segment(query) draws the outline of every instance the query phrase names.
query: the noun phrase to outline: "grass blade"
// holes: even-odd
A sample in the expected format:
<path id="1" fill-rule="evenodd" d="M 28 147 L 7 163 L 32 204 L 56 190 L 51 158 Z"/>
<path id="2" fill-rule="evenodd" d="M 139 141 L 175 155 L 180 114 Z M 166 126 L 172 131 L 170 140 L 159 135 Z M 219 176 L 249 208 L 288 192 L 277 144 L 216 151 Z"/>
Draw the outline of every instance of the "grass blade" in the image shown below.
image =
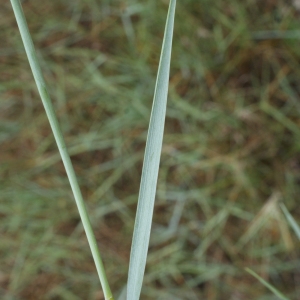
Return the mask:
<path id="1" fill-rule="evenodd" d="M 141 180 L 138 204 L 131 250 L 128 279 L 127 292 L 127 300 L 138 300 L 140 296 L 145 268 L 147 256 L 150 235 L 153 212 L 156 189 L 163 136 L 168 90 L 171 54 L 176 0 L 171 0 L 169 7 L 164 36 L 156 84 L 147 140 Z"/>
<path id="2" fill-rule="evenodd" d="M 288 300 L 290 299 L 286 297 L 273 286 L 266 281 L 256 273 L 252 270 L 248 268 L 245 269 L 245 270 L 258 280 L 267 288 L 275 295 L 280 299 L 284 300 Z"/>
<path id="3" fill-rule="evenodd" d="M 11 0 L 12 7 L 18 24 L 19 29 L 34 78 L 41 98 L 59 150 L 74 196 L 79 212 L 87 237 L 95 263 L 105 297 L 105 299 L 113 299 L 112 295 L 106 276 L 104 268 L 97 244 L 85 206 L 79 186 L 64 140 L 47 88 L 39 65 L 37 57 L 31 37 L 24 14 L 22 7 L 19 0 Z"/>
<path id="4" fill-rule="evenodd" d="M 280 205 L 282 210 L 285 215 L 285 216 L 291 227 L 292 227 L 298 238 L 300 241 L 300 228 L 299 226 L 293 217 L 289 212 L 286 207 L 282 202 Z"/>

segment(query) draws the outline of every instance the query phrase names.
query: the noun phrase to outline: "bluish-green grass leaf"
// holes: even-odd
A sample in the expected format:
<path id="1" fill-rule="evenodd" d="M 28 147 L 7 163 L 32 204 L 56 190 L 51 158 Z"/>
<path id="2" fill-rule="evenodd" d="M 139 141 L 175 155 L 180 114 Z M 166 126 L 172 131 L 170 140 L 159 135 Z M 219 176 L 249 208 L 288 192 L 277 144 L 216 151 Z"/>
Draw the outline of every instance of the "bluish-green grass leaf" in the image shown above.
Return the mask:
<path id="1" fill-rule="evenodd" d="M 19 0 L 11 0 L 12 5 L 21 36 L 33 75 L 43 104 L 52 130 L 70 183 L 82 222 L 83 226 L 84 227 L 91 250 L 106 300 L 114 300 L 107 280 L 106 275 L 95 237 L 86 209 L 78 182 L 76 176 L 59 124 L 42 73 L 30 33 L 28 27 L 22 7 Z"/>
<path id="2" fill-rule="evenodd" d="M 145 269 L 151 228 L 156 190 L 158 174 L 162 145 L 168 91 L 170 66 L 172 43 L 176 0 L 171 0 L 169 7 L 164 36 L 156 83 L 153 103 L 146 145 L 138 203 L 130 259 L 127 290 L 127 300 L 138 300 L 140 296 Z"/>

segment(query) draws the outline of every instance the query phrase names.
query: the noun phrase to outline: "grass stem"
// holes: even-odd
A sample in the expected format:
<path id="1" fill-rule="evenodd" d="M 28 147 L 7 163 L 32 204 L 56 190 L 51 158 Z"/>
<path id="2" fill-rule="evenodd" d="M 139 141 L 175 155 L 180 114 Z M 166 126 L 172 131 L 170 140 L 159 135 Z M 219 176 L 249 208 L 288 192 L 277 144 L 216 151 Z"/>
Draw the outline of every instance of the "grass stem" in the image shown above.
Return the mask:
<path id="1" fill-rule="evenodd" d="M 284 300 L 288 300 L 290 299 L 286 297 L 273 286 L 266 281 L 256 273 L 252 270 L 248 268 L 245 268 L 245 270 L 259 281 L 275 295 L 280 299 Z"/>
<path id="2" fill-rule="evenodd" d="M 11 0 L 12 5 L 19 29 L 34 78 L 41 98 L 52 130 L 66 171 L 74 196 L 88 241 L 104 293 L 105 299 L 112 300 L 113 298 L 106 276 L 103 264 L 97 244 L 87 212 L 79 186 L 66 146 L 50 97 L 42 74 L 32 40 L 24 14 L 22 7 L 19 0 Z"/>

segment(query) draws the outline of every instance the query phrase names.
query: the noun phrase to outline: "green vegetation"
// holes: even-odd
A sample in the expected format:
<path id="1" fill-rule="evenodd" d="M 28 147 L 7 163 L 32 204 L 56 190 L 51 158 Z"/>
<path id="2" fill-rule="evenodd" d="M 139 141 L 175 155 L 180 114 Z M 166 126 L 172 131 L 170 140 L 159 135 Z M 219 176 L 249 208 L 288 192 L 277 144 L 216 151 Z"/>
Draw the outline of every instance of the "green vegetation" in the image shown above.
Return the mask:
<path id="1" fill-rule="evenodd" d="M 293 229 L 299 240 L 300 240 L 300 228 L 299 226 L 293 217 L 288 211 L 286 207 L 282 202 L 281 205 L 280 205 L 286 217 L 286 218 L 290 225 Z"/>
<path id="2" fill-rule="evenodd" d="M 113 297 L 108 283 L 105 271 L 96 240 L 86 209 L 82 195 L 74 169 L 59 125 L 47 87 L 42 74 L 36 53 L 24 14 L 21 4 L 19 0 L 11 0 L 11 2 L 19 29 L 21 35 L 32 72 L 42 101 L 56 142 L 69 180 L 79 213 L 88 241 L 103 290 L 105 299 L 113 299 Z"/>
<path id="3" fill-rule="evenodd" d="M 168 13 L 156 83 L 153 103 L 146 145 L 137 211 L 132 244 L 128 277 L 127 294 L 127 299 L 139 299 L 141 291 L 148 251 L 151 229 L 159 166 L 161 153 L 167 101 L 169 81 L 169 77 L 173 32 L 176 0 L 171 0 Z M 69 180 L 83 226 L 85 231 L 102 287 L 105 300 L 113 300 L 113 296 L 109 285 L 94 233 L 88 216 L 82 195 L 78 182 L 56 115 L 40 66 L 22 7 L 19 0 L 11 0 L 12 6 L 31 69 L 57 145 Z"/>
<path id="4" fill-rule="evenodd" d="M 271 291 L 272 291 L 274 295 L 276 295 L 279 299 L 288 300 L 284 295 L 273 286 L 267 282 L 261 277 L 250 269 L 249 268 L 245 268 L 245 270 L 257 279 L 266 287 Z M 282 202 L 280 205 L 283 212 L 288 222 L 293 229 L 299 240 L 300 240 L 300 228 L 293 217 L 289 212 L 286 207 Z"/>
<path id="5" fill-rule="evenodd" d="M 274 299 L 274 294 L 244 269 L 249 268 L 289 299 L 296 299 L 300 293 L 299 274 L 299 241 L 280 207 L 282 200 L 298 225 L 300 217 L 298 208 L 300 157 L 300 103 L 299 99 L 300 55 L 298 48 L 300 21 L 298 12 L 284 1 L 207 1 L 185 0 L 177 3 L 167 114 L 149 252 L 141 299 L 218 299 Z M 42 1 L 30 0 L 22 3 L 49 91 L 71 156 L 112 289 L 116 295 L 121 293 L 127 280 L 130 249 L 145 146 L 168 1 L 148 0 L 108 1 Z M 25 299 L 103 299 L 97 274 L 57 148 L 33 79 L 10 5 L 8 1 L 2 4 L 0 12 L 0 65 L 0 143 L 0 219 L 0 299 Z"/>
<path id="6" fill-rule="evenodd" d="M 275 288 L 267 282 L 261 277 L 250 269 L 248 268 L 245 269 L 245 270 L 257 279 L 265 286 L 275 295 L 280 299 L 285 300 L 290 300 L 287 298 L 283 295 Z"/>
<path id="7" fill-rule="evenodd" d="M 163 138 L 167 103 L 169 82 L 169 77 L 173 35 L 175 12 L 176 4 L 176 0 L 171 0 L 166 24 L 156 83 L 147 139 L 141 179 L 140 189 L 135 223 L 133 235 L 128 276 L 127 293 L 126 300 L 139 300 L 141 292 L 148 251 L 156 192 Z"/>

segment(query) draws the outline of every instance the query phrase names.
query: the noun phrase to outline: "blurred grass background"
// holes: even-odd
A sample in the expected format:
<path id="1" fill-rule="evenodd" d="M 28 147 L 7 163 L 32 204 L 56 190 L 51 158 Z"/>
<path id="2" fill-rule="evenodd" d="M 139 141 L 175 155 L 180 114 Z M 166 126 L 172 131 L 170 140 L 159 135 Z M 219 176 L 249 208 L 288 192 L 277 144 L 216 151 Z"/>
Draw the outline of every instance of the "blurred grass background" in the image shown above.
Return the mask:
<path id="1" fill-rule="evenodd" d="M 294 218 L 300 223 L 299 195 L 300 167 L 300 54 L 299 49 L 300 29 L 300 14 L 292 1 L 184 0 L 177 3 L 168 107 L 155 212 L 147 267 L 141 299 L 202 299 L 213 300 L 276 299 L 269 291 L 243 269 L 248 266 L 291 299 L 300 299 L 300 274 L 299 243 L 279 208 L 279 202 L 284 201 Z M 84 196 L 114 294 L 120 294 L 127 279 L 129 257 L 145 142 L 168 3 L 161 0 L 102 0 L 46 1 L 28 0 L 22 2 L 27 19 Z M 2 1 L 0 12 L 0 143 L 0 297 L 6 300 L 64 299 L 69 300 L 86 299 L 103 300 L 99 282 L 71 191 L 31 73 L 9 1 Z"/>

